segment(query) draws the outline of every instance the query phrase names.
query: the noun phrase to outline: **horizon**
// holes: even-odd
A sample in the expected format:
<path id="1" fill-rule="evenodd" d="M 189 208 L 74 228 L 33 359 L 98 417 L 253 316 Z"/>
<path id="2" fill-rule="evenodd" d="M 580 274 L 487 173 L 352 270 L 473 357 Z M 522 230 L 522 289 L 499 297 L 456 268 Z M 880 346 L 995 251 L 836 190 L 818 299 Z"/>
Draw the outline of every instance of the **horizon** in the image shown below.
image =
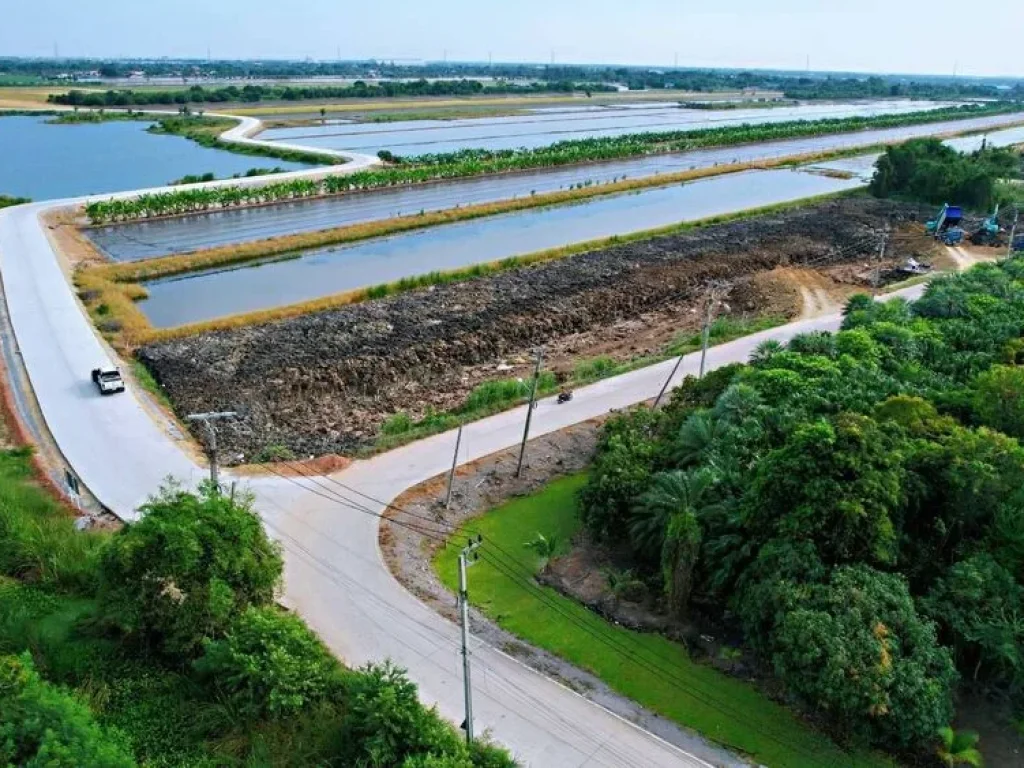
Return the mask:
<path id="1" fill-rule="evenodd" d="M 449 66 L 454 67 L 495 66 L 530 66 L 538 68 L 624 69 L 665 72 L 743 72 L 777 74 L 787 77 L 814 76 L 870 77 L 893 78 L 921 78 L 968 81 L 975 80 L 1003 80 L 1024 82 L 1024 76 L 1005 73 L 985 74 L 867 70 L 805 69 L 777 67 L 708 66 L 637 64 L 609 61 L 570 61 L 550 63 L 538 60 L 494 59 L 422 59 L 413 57 L 361 58 L 321 58 L 281 56 L 215 57 L 155 55 L 118 56 L 10 55 L 0 54 L 0 61 L 52 62 L 141 63 L 181 63 L 214 65 L 220 63 L 261 63 L 265 62 L 331 65 L 376 64 L 384 66 L 407 67 Z"/>
<path id="2" fill-rule="evenodd" d="M 217 60 L 357 60 L 487 61 L 574 64 L 610 61 L 626 66 L 666 68 L 677 59 L 687 69 L 726 69 L 842 73 L 1024 78 L 1024 63 L 1011 46 L 993 45 L 983 35 L 950 36 L 954 44 L 934 45 L 935 33 L 954 26 L 943 21 L 962 17 L 963 5 L 952 0 L 863 0 L 855 6 L 824 7 L 820 0 L 779 0 L 769 8 L 750 0 L 738 0 L 727 10 L 694 10 L 672 0 L 636 0 L 627 8 L 608 0 L 595 0 L 584 11 L 567 0 L 522 0 L 513 6 L 482 7 L 467 0 L 435 0 L 428 4 L 404 0 L 391 0 L 350 9 L 334 0 L 311 0 L 289 7 L 263 0 L 152 0 L 144 5 L 128 0 L 105 0 L 100 4 L 83 4 L 65 0 L 40 0 L 8 8 L 0 34 L 0 55 L 41 58 L 63 53 L 65 58 L 205 60 L 209 50 Z M 1024 29 L 1024 3 L 996 0 L 986 8 L 985 19 L 1003 29 Z"/>

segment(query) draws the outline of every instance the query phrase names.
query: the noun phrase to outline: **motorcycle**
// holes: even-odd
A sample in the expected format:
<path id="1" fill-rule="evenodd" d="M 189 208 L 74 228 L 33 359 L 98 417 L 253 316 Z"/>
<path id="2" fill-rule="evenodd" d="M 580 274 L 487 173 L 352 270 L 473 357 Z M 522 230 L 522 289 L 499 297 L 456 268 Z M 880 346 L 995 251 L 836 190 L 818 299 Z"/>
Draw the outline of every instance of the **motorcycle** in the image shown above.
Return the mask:
<path id="1" fill-rule="evenodd" d="M 563 391 L 559 393 L 557 399 L 557 403 L 562 404 L 566 403 L 572 400 L 574 394 L 570 391 Z"/>

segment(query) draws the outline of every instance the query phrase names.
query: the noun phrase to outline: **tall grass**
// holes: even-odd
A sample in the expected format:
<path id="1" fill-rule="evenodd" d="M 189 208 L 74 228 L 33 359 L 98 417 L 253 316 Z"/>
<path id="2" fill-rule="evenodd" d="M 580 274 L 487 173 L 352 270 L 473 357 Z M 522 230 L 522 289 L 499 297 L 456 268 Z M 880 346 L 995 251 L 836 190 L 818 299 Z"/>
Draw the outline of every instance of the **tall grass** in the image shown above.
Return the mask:
<path id="1" fill-rule="evenodd" d="M 0 573 L 62 589 L 87 594 L 92 590 L 98 553 L 105 539 L 104 534 L 80 532 L 74 528 L 74 518 L 33 481 L 30 460 L 31 452 L 28 448 L 0 452 Z"/>

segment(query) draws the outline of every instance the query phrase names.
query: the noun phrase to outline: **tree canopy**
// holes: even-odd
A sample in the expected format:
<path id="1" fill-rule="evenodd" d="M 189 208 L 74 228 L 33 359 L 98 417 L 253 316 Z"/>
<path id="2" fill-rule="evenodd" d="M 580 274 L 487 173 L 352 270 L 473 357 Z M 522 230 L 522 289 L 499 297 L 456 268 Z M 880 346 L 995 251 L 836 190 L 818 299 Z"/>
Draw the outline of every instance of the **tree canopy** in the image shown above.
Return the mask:
<path id="1" fill-rule="evenodd" d="M 799 335 L 787 344 L 761 345 L 748 365 L 711 373 L 703 382 L 689 381 L 657 412 L 642 408 L 614 417 L 605 427 L 595 464 L 581 496 L 585 526 L 594 538 L 624 546 L 642 575 L 662 583 L 665 609 L 682 614 L 689 607 L 678 603 L 684 586 L 688 605 L 738 625 L 793 697 L 853 738 L 898 750 L 933 751 L 938 729 L 950 723 L 957 680 L 963 676 L 1015 696 L 1024 696 L 1024 466 L 1021 359 L 1017 353 L 1024 335 L 1024 262 L 1013 260 L 934 280 L 916 303 L 851 298 L 839 333 Z"/>

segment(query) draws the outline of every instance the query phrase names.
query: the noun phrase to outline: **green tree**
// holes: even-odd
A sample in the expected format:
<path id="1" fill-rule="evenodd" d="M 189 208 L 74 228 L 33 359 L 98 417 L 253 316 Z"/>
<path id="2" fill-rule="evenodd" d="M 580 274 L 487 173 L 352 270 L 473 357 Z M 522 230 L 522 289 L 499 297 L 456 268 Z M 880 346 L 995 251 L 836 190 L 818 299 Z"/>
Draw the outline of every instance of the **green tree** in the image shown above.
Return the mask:
<path id="1" fill-rule="evenodd" d="M 35 669 L 30 654 L 0 657 L 0 763 L 9 767 L 34 768 L 130 768 L 136 765 L 121 734 L 97 725 L 89 709 L 71 694 L 42 680 Z"/>
<path id="2" fill-rule="evenodd" d="M 168 486 L 141 508 L 142 518 L 116 533 L 102 557 L 100 600 L 105 616 L 129 636 L 174 657 L 191 658 L 199 654 L 204 640 L 222 638 L 246 607 L 268 605 L 272 601 L 282 573 L 282 561 L 278 546 L 269 540 L 249 499 L 231 499 L 206 487 L 197 494 Z"/>
<path id="3" fill-rule="evenodd" d="M 962 668 L 976 680 L 985 668 L 989 677 L 1007 681 L 1020 679 L 1024 670 L 1024 591 L 1011 574 L 987 553 L 980 553 L 953 565 L 945 576 L 939 580 L 922 603 L 923 609 L 949 633 Z"/>
<path id="4" fill-rule="evenodd" d="M 915 748 L 932 741 L 939 728 L 948 723 L 953 714 L 952 689 L 957 677 L 949 652 L 937 642 L 933 625 L 919 618 L 905 581 L 897 575 L 882 573 L 860 565 L 836 568 L 828 583 L 811 586 L 794 609 L 785 613 L 771 637 L 772 658 L 777 673 L 791 691 L 812 706 L 822 709 L 856 735 L 889 747 Z"/>
<path id="5" fill-rule="evenodd" d="M 664 585 L 672 614 L 680 616 L 685 613 L 693 583 L 693 572 L 697 562 L 701 539 L 700 519 L 719 510 L 719 503 L 713 496 L 716 477 L 713 471 L 705 468 L 687 472 L 677 470 L 656 475 L 650 490 L 637 499 L 630 527 L 630 535 L 635 551 L 650 558 L 653 553 L 659 553 Z"/>
<path id="6" fill-rule="evenodd" d="M 223 639 L 206 641 L 203 655 L 192 664 L 201 677 L 229 696 L 241 710 L 255 717 L 278 717 L 297 713 L 316 701 L 325 698 L 341 686 L 341 668 L 319 640 L 300 619 L 284 612 L 274 606 L 250 607 L 239 616 Z"/>
<path id="7" fill-rule="evenodd" d="M 651 480 L 653 464 L 658 447 L 655 437 L 660 415 L 646 408 L 638 408 L 626 413 L 617 414 L 606 422 L 599 441 L 599 452 L 589 474 L 587 485 L 581 490 L 580 495 L 583 522 L 592 535 L 603 541 L 620 541 L 626 539 L 629 517 L 634 499 L 647 490 Z"/>
<path id="8" fill-rule="evenodd" d="M 995 366 L 979 376 L 975 384 L 974 407 L 982 423 L 1011 436 L 1024 439 L 1024 366 Z"/>
<path id="9" fill-rule="evenodd" d="M 827 421 L 819 421 L 798 427 L 785 445 L 766 456 L 760 463 L 745 500 L 749 523 L 765 540 L 779 536 L 811 539 L 815 544 L 823 561 L 830 564 L 863 561 L 881 563 L 893 562 L 896 552 L 896 535 L 893 520 L 903 505 L 903 469 L 897 441 L 867 416 L 846 413 Z"/>

